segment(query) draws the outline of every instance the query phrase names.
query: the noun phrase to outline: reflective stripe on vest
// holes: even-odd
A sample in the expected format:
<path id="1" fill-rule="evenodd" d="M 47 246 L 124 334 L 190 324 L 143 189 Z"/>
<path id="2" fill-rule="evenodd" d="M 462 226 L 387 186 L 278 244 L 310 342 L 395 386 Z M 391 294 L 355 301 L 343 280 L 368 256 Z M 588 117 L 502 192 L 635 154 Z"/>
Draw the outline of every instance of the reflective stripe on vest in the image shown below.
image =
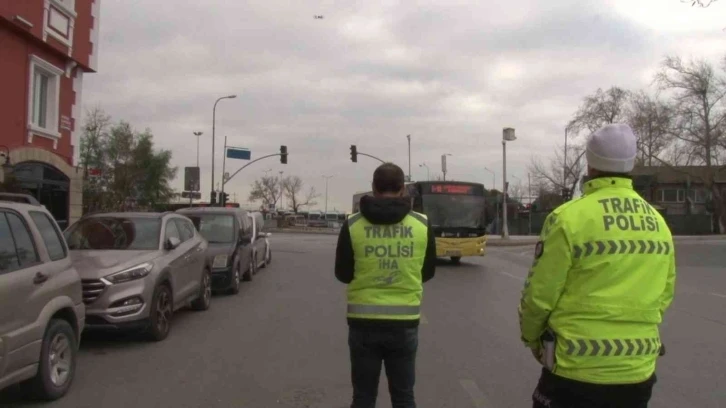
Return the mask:
<path id="1" fill-rule="evenodd" d="M 352 304 L 348 304 L 347 311 L 354 314 L 365 314 L 388 315 L 394 316 L 401 315 L 415 315 L 420 314 L 420 306 L 405 306 L 383 305 L 372 305 Z"/>
<path id="2" fill-rule="evenodd" d="M 425 215 L 411 212 L 397 224 L 383 225 L 373 224 L 359 213 L 351 215 L 347 220 L 353 249 L 355 268 L 354 278 L 347 288 L 348 307 L 347 314 L 349 318 L 396 320 L 415 320 L 420 318 L 420 304 L 423 290 L 421 271 L 424 261 L 428 239 L 428 223 Z"/>
<path id="3" fill-rule="evenodd" d="M 563 340 L 563 345 L 566 347 L 565 354 L 581 357 L 587 356 L 594 357 L 608 357 L 658 355 L 661 345 L 659 338 L 652 338 L 605 339 L 576 339 L 578 340 L 567 339 Z"/>

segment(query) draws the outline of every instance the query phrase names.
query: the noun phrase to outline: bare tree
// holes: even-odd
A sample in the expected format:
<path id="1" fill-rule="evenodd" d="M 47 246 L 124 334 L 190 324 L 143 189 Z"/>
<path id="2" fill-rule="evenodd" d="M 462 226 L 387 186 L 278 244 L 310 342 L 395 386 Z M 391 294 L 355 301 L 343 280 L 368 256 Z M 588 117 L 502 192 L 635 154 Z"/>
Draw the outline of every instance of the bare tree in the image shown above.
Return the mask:
<path id="1" fill-rule="evenodd" d="M 656 81 L 660 89 L 674 91 L 675 107 L 678 115 L 673 135 L 696 149 L 694 155 L 707 167 L 718 165 L 723 159 L 723 153 L 724 131 L 726 127 L 726 75 L 719 75 L 715 72 L 714 67 L 704 60 L 684 62 L 678 57 L 668 57 L 664 60 L 662 69 L 656 76 Z"/>
<path id="2" fill-rule="evenodd" d="M 524 184 L 520 181 L 516 184 L 510 184 L 508 188 L 507 197 L 510 197 L 521 204 L 524 202 L 526 197 L 528 197 L 528 191 L 527 186 L 523 185 Z"/>
<path id="3" fill-rule="evenodd" d="M 288 176 L 281 181 L 281 187 L 285 196 L 287 197 L 294 213 L 297 214 L 301 207 L 312 206 L 318 203 L 314 200 L 319 196 L 314 187 L 310 187 L 307 193 L 303 196 L 301 193 L 303 189 L 303 182 L 301 178 L 297 176 Z"/>
<path id="4" fill-rule="evenodd" d="M 645 92 L 641 91 L 631 95 L 630 102 L 627 111 L 627 121 L 638 137 L 638 151 L 637 164 L 643 166 L 653 166 L 654 157 L 661 156 L 673 141 L 672 131 L 675 117 L 675 111 L 672 105 L 652 97 Z M 682 154 L 682 149 L 677 151 Z M 656 165 L 661 164 L 656 161 Z"/>
<path id="5" fill-rule="evenodd" d="M 692 7 L 699 6 L 697 7 L 705 8 L 709 7 L 712 4 L 719 0 L 681 0 L 682 3 L 690 3 Z"/>
<path id="6" fill-rule="evenodd" d="M 592 133 L 606 124 L 620 123 L 625 121 L 627 112 L 627 104 L 630 96 L 630 92 L 618 87 L 612 87 L 605 91 L 599 89 L 592 95 L 586 96 L 571 122 L 568 128 L 576 134 L 584 130 Z"/>
<path id="7" fill-rule="evenodd" d="M 726 58 L 723 64 L 723 73 L 719 74 L 710 63 L 702 60 L 695 60 L 685 63 L 680 57 L 668 57 L 663 61 L 661 70 L 656 76 L 656 82 L 661 90 L 673 91 L 677 116 L 675 125 L 674 136 L 688 146 L 694 159 L 694 163 L 706 166 L 706 176 L 698 177 L 712 193 L 715 212 L 719 215 L 720 230 L 726 232 L 726 200 L 715 182 L 717 173 L 723 169 L 726 133 Z"/>
<path id="8" fill-rule="evenodd" d="M 250 192 L 248 199 L 250 201 L 261 201 L 265 207 L 274 206 L 276 207 L 277 203 L 281 197 L 281 180 L 279 177 L 271 176 L 264 176 L 255 181 Z"/>
<path id="9" fill-rule="evenodd" d="M 567 152 L 567 160 L 565 160 L 564 147 L 558 147 L 554 152 L 554 157 L 544 160 L 537 157 L 533 157 L 529 167 L 529 171 L 532 175 L 537 190 L 545 190 L 555 193 L 560 194 L 563 189 L 575 190 L 586 168 L 586 161 L 584 157 L 585 150 L 583 146 L 579 145 L 569 146 Z"/>

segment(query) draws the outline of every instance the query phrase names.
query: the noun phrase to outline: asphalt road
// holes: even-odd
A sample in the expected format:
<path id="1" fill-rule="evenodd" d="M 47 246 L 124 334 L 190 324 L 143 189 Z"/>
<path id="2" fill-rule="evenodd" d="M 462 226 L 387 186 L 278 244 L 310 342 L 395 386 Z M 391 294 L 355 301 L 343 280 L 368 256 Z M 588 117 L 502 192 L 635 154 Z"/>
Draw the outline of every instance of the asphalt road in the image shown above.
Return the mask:
<path id="1" fill-rule="evenodd" d="M 184 311 L 175 316 L 171 336 L 162 343 L 148 343 L 133 336 L 85 335 L 72 391 L 61 401 L 43 405 L 24 402 L 15 387 L 0 393 L 0 406 L 75 408 L 158 407 L 343 408 L 349 405 L 350 393 L 344 286 L 335 280 L 332 270 L 335 237 L 326 235 L 274 235 L 274 263 L 245 285 L 238 296 L 216 296 L 209 312 Z M 468 259 L 460 267 L 441 262 L 436 277 L 425 286 L 418 364 L 417 399 L 421 408 L 494 408 L 531 406 L 531 395 L 540 369 L 520 343 L 516 310 L 523 281 L 532 258 L 532 247 L 490 248 L 487 257 Z M 650 407 L 726 407 L 726 346 L 726 274 L 726 241 L 705 241 L 677 244 L 678 268 L 677 297 L 662 329 L 668 352 L 658 366 L 659 381 Z M 381 382 L 378 407 L 390 408 L 384 377 Z"/>

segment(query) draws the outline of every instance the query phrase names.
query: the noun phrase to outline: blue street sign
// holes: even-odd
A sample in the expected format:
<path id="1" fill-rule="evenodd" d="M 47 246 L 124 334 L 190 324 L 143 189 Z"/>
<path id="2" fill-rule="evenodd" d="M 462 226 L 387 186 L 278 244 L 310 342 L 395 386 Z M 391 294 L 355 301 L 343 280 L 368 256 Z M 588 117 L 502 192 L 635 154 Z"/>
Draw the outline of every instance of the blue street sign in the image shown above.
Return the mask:
<path id="1" fill-rule="evenodd" d="M 251 151 L 248 149 L 227 147 L 226 158 L 245 160 L 251 160 Z"/>

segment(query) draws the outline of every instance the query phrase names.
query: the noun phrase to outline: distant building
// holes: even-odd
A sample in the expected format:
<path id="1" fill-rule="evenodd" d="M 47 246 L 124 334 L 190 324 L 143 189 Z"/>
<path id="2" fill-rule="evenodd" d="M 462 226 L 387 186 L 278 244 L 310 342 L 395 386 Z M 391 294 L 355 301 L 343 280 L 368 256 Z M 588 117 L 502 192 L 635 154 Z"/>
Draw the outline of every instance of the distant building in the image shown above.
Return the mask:
<path id="1" fill-rule="evenodd" d="M 0 153 L 2 161 L 9 154 L 11 168 L 0 172 L 0 182 L 5 180 L 6 173 L 10 172 L 23 190 L 37 198 L 63 226 L 82 216 L 82 199 L 83 175 L 78 169 L 81 128 L 81 98 L 84 73 L 94 73 L 97 67 L 100 0 L 0 0 L 0 43 L 2 47 L 0 62 Z"/>
<path id="2" fill-rule="evenodd" d="M 632 171 L 634 187 L 644 199 L 663 209 L 667 215 L 708 214 L 712 212 L 712 192 L 704 185 L 704 180 L 708 179 L 706 166 L 653 166 L 651 167 L 637 167 Z M 726 194 L 726 170 L 716 173 L 715 182 L 720 191 Z"/>

